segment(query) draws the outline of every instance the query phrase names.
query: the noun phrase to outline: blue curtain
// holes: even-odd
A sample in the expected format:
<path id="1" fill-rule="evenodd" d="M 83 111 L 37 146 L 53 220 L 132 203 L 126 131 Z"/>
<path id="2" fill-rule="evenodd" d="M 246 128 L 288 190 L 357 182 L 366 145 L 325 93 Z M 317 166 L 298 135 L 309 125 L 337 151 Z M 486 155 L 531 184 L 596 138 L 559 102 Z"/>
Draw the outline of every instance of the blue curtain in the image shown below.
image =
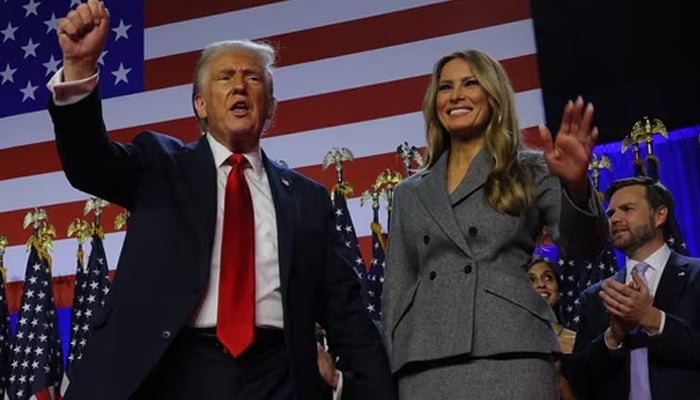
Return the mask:
<path id="1" fill-rule="evenodd" d="M 659 180 L 673 193 L 675 202 L 675 216 L 686 244 L 688 255 L 693 256 L 700 256 L 700 213 L 697 208 L 700 203 L 700 125 L 668 132 L 668 138 L 658 135 L 653 137 L 653 152 L 659 160 Z M 620 141 L 596 146 L 594 152 L 599 159 L 602 155 L 607 156 L 612 165 L 612 171 L 602 169 L 598 186 L 603 193 L 612 180 L 634 176 L 634 156 L 632 148 L 628 148 L 623 155 Z M 646 148 L 641 148 L 641 156 L 646 167 Z M 618 265 L 624 265 L 624 258 L 618 253 Z"/>

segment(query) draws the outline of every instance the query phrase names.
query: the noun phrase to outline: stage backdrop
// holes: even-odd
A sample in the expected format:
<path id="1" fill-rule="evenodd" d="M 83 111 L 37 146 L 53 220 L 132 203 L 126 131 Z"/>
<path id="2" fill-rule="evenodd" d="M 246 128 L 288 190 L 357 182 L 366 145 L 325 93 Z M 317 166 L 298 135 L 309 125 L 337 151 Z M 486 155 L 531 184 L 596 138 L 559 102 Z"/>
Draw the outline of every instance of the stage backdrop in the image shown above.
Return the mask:
<path id="1" fill-rule="evenodd" d="M 105 95 L 104 108 L 106 126 L 114 139 L 127 140 L 146 127 L 192 141 L 200 137 L 190 103 L 192 70 L 202 47 L 213 41 L 241 38 L 266 39 L 280 50 L 275 77 L 275 93 L 280 105 L 273 125 L 262 141 L 269 157 L 286 161 L 288 165 L 332 187 L 335 172 L 320 167 L 325 154 L 334 146 L 349 148 L 357 158 L 345 167 L 345 178 L 356 187 L 348 202 L 366 259 L 371 253 L 371 206 L 360 207 L 360 196 L 386 167 L 402 171 L 394 150 L 404 142 L 420 146 L 424 141 L 421 102 L 434 61 L 444 54 L 470 47 L 486 50 L 504 63 L 517 93 L 518 114 L 523 127 L 532 128 L 545 121 L 531 11 L 529 0 L 451 1 L 429 0 L 278 1 L 272 0 L 201 0 L 181 8 L 169 0 L 104 0 L 111 11 L 111 33 L 101 61 L 101 92 Z M 25 1 L 0 2 L 0 234 L 7 234 L 10 242 L 5 261 L 10 282 L 23 280 L 27 254 L 23 245 L 31 232 L 21 229 L 25 213 L 35 207 L 45 207 L 56 230 L 53 276 L 72 276 L 75 272 L 76 240 L 66 238 L 66 228 L 74 218 L 81 216 L 87 194 L 72 189 L 64 177 L 54 146 L 52 127 L 46 109 L 48 94 L 45 83 L 61 64 L 55 29 L 58 19 L 80 0 Z M 119 209 L 113 206 L 105 209 L 106 247 L 110 268 L 115 269 L 123 235 L 111 223 Z"/>

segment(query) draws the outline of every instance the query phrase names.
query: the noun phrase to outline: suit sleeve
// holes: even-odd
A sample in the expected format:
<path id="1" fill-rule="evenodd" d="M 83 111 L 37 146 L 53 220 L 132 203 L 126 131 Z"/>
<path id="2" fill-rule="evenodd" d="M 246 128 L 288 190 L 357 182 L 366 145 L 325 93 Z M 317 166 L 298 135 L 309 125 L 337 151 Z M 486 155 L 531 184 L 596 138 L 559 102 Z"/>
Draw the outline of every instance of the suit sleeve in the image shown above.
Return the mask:
<path id="1" fill-rule="evenodd" d="M 386 263 L 382 302 L 382 337 L 390 359 L 393 351 L 393 331 L 403 310 L 400 309 L 402 294 L 406 293 L 417 282 L 417 269 L 413 263 L 417 261 L 415 257 L 409 255 L 407 238 L 404 232 L 403 221 L 405 217 L 403 214 L 404 208 L 402 201 L 405 194 L 404 185 L 399 184 L 395 189 L 392 199 L 392 216 L 389 230 L 388 249 Z"/>
<path id="2" fill-rule="evenodd" d="M 326 329 L 330 348 L 339 358 L 339 368 L 343 374 L 342 399 L 383 400 L 392 400 L 397 398 L 395 383 L 390 373 L 388 360 L 377 329 L 362 304 L 360 292 L 360 283 L 343 253 L 344 245 L 336 233 L 333 212 L 329 196 L 325 193 L 321 213 L 324 219 L 328 267 L 324 269 L 325 273 L 322 283 L 322 317 L 319 321 Z"/>
<path id="3" fill-rule="evenodd" d="M 608 221 L 593 185 L 590 183 L 589 197 L 585 208 L 580 207 L 574 203 L 559 178 L 547 173 L 538 177 L 537 184 L 537 202 L 544 222 L 553 239 L 568 257 L 594 258 L 601 253 L 608 237 Z"/>
<path id="4" fill-rule="evenodd" d="M 651 337 L 649 343 L 650 356 L 667 361 L 671 364 L 683 364 L 691 368 L 700 370 L 700 260 L 696 265 L 690 281 L 686 285 L 684 290 L 691 298 L 686 304 L 693 308 L 682 315 L 674 310 L 663 310 L 666 314 L 666 320 L 663 332 L 659 335 Z"/>
<path id="5" fill-rule="evenodd" d="M 132 203 L 133 193 L 138 177 L 139 172 L 146 164 L 144 146 L 138 143 L 126 145 L 110 141 L 103 121 L 101 103 L 98 90 L 94 90 L 89 96 L 75 104 L 59 106 L 49 102 L 49 110 L 54 126 L 58 153 L 66 176 L 73 187 L 129 209 Z"/>
<path id="6" fill-rule="evenodd" d="M 609 350 L 604 341 L 603 336 L 609 324 L 607 323 L 608 315 L 604 310 L 600 301 L 593 297 L 598 295 L 598 291 L 588 289 L 580 297 L 580 318 L 573 353 L 565 356 L 561 359 L 562 374 L 570 383 L 575 392 L 593 398 L 608 385 L 610 380 L 624 371 L 625 350 Z"/>

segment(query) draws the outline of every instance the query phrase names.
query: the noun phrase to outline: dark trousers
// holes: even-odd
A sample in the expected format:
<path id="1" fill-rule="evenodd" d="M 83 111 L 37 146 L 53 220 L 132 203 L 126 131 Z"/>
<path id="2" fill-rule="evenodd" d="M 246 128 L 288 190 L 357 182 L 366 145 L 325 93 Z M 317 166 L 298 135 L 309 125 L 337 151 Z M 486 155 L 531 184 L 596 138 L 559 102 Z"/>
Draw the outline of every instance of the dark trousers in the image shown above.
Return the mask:
<path id="1" fill-rule="evenodd" d="M 130 400 L 191 400 L 206 399 L 229 400 L 285 400 L 293 398 L 291 381 L 282 330 L 264 329 L 256 328 L 254 343 L 235 359 L 223 347 L 217 339 L 213 329 L 201 329 L 185 328 L 178 335 L 160 362 Z"/>

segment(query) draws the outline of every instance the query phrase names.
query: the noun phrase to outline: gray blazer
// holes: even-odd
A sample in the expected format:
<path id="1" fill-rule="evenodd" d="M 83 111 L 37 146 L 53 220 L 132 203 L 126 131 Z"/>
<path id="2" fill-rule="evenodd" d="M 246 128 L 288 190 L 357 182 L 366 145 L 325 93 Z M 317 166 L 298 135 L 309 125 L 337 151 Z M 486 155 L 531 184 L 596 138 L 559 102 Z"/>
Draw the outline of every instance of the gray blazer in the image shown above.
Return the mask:
<path id="1" fill-rule="evenodd" d="M 383 336 L 389 355 L 392 372 L 396 372 L 409 362 L 434 360 L 454 356 L 483 357 L 515 352 L 560 353 L 560 347 L 549 324 L 556 318 L 545 300 L 533 290 L 526 269 L 536 244 L 536 239 L 544 224 L 560 246 L 565 247 L 570 255 L 596 253 L 607 238 L 607 221 L 593 189 L 586 210 L 576 207 L 561 187 L 560 180 L 549 173 L 541 153 L 521 153 L 525 173 L 536 187 L 533 204 L 518 217 L 497 212 L 489 204 L 485 194 L 485 184 L 490 168 L 487 152 L 483 149 L 475 158 L 464 179 L 451 195 L 446 190 L 447 151 L 432 168 L 413 175 L 395 187 L 383 295 Z"/>

